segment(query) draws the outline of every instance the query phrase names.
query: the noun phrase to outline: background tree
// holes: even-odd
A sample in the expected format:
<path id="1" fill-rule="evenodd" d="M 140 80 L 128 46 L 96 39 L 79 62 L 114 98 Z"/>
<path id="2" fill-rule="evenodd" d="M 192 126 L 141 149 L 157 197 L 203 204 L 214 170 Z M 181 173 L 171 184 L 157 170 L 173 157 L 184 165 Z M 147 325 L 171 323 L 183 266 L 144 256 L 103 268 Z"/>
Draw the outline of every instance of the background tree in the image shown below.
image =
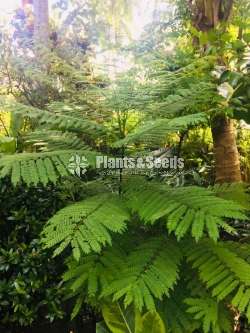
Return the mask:
<path id="1" fill-rule="evenodd" d="M 226 182 L 231 183 L 241 181 L 241 177 L 240 160 L 236 142 L 236 134 L 234 120 L 232 119 L 222 112 L 223 113 L 212 118 L 212 131 L 213 135 L 215 159 L 216 173 L 216 182 L 222 183 Z M 232 15 L 233 5 L 233 0 L 198 0 L 187 2 L 191 12 L 193 26 L 199 31 L 207 33 L 217 28 L 223 31 L 225 31 L 228 21 Z M 218 64 L 226 67 L 227 65 L 221 53 L 217 60 Z M 222 25 L 218 28 L 219 24 Z"/>
<path id="2" fill-rule="evenodd" d="M 49 13 L 48 0 L 33 0 L 34 10 L 34 36 L 36 41 L 41 44 L 44 45 L 48 44 L 49 40 Z"/>

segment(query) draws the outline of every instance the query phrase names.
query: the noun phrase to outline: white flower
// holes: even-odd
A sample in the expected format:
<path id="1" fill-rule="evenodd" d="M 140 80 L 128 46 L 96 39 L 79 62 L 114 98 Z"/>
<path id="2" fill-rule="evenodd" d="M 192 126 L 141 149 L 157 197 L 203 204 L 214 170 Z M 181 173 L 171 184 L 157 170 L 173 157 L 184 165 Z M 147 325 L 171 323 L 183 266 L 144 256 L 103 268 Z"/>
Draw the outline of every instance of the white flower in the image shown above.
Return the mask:
<path id="1" fill-rule="evenodd" d="M 234 89 L 233 88 L 229 83 L 225 82 L 223 83 L 219 86 L 218 87 L 217 89 L 219 94 L 220 95 L 226 99 L 227 100 L 229 100 L 232 96 L 234 92 Z"/>

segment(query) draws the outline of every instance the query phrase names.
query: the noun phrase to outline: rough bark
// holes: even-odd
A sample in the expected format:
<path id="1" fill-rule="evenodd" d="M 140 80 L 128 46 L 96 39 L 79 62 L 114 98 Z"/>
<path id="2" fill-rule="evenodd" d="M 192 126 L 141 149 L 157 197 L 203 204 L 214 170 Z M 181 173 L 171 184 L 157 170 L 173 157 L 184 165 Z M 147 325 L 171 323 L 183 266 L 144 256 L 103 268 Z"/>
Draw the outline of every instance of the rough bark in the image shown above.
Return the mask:
<path id="1" fill-rule="evenodd" d="M 226 183 L 241 182 L 241 175 L 239 155 L 236 143 L 236 137 L 234 124 L 234 120 L 221 116 L 215 118 L 213 122 L 212 128 L 212 132 L 214 145 L 215 163 L 216 175 L 216 183 Z"/>

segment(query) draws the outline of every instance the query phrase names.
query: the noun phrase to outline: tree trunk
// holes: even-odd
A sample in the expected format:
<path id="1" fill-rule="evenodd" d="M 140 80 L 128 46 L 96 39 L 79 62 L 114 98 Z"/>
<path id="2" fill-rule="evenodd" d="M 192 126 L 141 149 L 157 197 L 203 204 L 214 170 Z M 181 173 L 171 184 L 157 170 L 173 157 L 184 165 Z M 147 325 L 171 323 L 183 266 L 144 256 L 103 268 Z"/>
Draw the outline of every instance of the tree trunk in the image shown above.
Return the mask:
<path id="1" fill-rule="evenodd" d="M 232 183 L 241 181 L 240 161 L 236 141 L 234 124 L 233 120 L 222 117 L 216 117 L 212 123 L 212 129 L 216 167 L 216 182 L 220 183 L 227 182 Z M 189 2 L 193 17 L 193 26 L 200 31 L 206 32 L 217 27 L 219 23 L 228 21 L 232 11 L 234 0 L 190 0 Z"/>
<path id="2" fill-rule="evenodd" d="M 193 15 L 193 24 L 198 30 L 203 31 L 208 31 L 214 28 L 222 21 L 227 21 L 229 18 L 232 10 L 233 4 L 233 0 L 189 0 L 189 4 Z"/>
<path id="3" fill-rule="evenodd" d="M 47 46 L 49 41 L 49 17 L 48 0 L 35 0 L 33 1 L 34 5 L 34 37 L 37 44 L 41 46 Z"/>
<path id="4" fill-rule="evenodd" d="M 216 177 L 216 183 L 232 183 L 241 181 L 241 175 L 239 155 L 236 143 L 236 137 L 234 124 L 234 120 L 221 116 L 215 118 L 212 125 L 212 131 L 214 146 L 215 161 Z"/>

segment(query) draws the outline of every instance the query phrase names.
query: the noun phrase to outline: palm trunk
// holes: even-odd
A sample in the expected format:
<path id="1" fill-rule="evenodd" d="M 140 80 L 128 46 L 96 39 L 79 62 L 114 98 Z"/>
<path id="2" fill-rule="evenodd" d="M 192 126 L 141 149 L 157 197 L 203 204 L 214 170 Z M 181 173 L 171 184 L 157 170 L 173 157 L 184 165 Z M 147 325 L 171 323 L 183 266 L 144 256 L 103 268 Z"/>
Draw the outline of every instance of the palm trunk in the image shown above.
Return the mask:
<path id="1" fill-rule="evenodd" d="M 234 120 L 221 116 L 215 118 L 213 122 L 212 128 L 212 132 L 214 145 L 215 163 L 216 179 L 216 183 L 233 183 L 241 181 L 241 175 L 239 155 L 236 143 L 236 136 L 234 124 Z"/>
<path id="2" fill-rule="evenodd" d="M 227 182 L 232 183 L 241 181 L 240 161 L 236 141 L 234 124 L 233 120 L 220 116 L 222 117 L 217 117 L 213 120 L 212 129 L 214 147 L 216 176 L 216 182 L 219 183 Z M 217 27 L 219 23 L 228 21 L 232 11 L 234 0 L 229 0 L 225 1 L 221 0 L 195 0 L 194 2 L 190 0 L 190 8 L 193 14 L 193 24 L 196 29 L 207 32 Z"/>

